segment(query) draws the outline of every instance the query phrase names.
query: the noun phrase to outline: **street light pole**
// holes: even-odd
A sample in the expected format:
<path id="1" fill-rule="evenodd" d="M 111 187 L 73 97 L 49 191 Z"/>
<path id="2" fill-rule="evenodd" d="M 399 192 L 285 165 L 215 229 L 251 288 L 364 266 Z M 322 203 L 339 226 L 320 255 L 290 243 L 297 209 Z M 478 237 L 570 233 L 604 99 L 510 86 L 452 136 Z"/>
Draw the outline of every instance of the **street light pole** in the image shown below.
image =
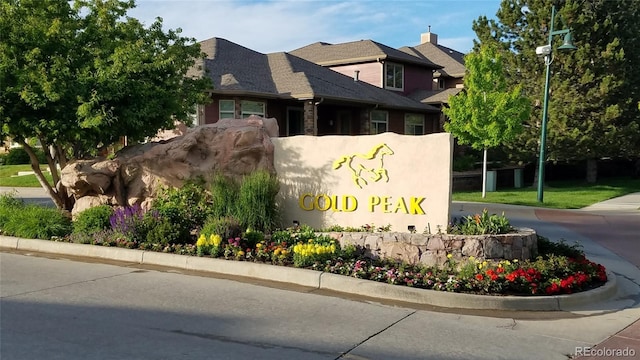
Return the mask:
<path id="1" fill-rule="evenodd" d="M 552 6 L 550 29 L 547 46 L 543 46 L 536 49 L 536 53 L 543 55 L 546 67 L 542 121 L 541 126 L 541 133 L 539 157 L 538 172 L 537 201 L 543 203 L 544 178 L 546 157 L 546 141 L 548 112 L 549 92 L 550 74 L 550 66 L 553 60 L 552 53 L 552 41 L 554 35 L 565 34 L 564 43 L 557 49 L 562 50 L 574 50 L 577 48 L 573 45 L 571 36 L 570 29 L 564 29 L 555 31 L 553 30 L 556 12 L 555 6 Z"/>

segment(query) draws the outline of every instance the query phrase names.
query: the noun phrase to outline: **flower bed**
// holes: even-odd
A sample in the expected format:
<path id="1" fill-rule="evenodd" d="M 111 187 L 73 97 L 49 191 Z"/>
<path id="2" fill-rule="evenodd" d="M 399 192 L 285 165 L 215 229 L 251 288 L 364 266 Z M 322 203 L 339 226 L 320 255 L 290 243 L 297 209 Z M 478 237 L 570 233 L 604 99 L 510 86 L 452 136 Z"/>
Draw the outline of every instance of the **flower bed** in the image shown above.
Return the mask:
<path id="1" fill-rule="evenodd" d="M 604 267 L 586 259 L 578 247 L 549 241 L 536 235 L 532 230 L 522 230 L 515 235 L 505 216 L 491 215 L 486 211 L 454 223 L 447 229 L 448 235 L 440 234 L 429 235 L 390 233 L 388 227 L 378 228 L 367 225 L 359 229 L 340 229 L 336 226 L 333 233 L 320 233 L 306 226 L 276 231 L 266 228 L 271 222 L 267 212 L 250 223 L 240 222 L 237 217 L 209 215 L 206 221 L 202 210 L 211 207 L 197 187 L 190 186 L 169 194 L 146 213 L 138 207 L 116 209 L 95 207 L 79 214 L 73 225 L 73 233 L 68 233 L 69 223 L 60 225 L 50 213 L 37 212 L 9 196 L 0 199 L 0 234 L 30 238 L 32 232 L 24 232 L 26 226 L 16 226 L 30 219 L 38 220 L 38 229 L 54 229 L 55 233 L 44 232 L 35 234 L 44 238 L 104 246 L 112 246 L 241 261 L 248 261 L 318 270 L 363 279 L 432 290 L 492 295 L 553 295 L 583 291 L 602 285 L 607 279 Z M 397 257 L 399 249 L 408 249 L 411 256 Z M 249 230 L 262 226 L 267 233 Z M 359 230 L 366 231 L 356 234 L 345 235 Z"/>

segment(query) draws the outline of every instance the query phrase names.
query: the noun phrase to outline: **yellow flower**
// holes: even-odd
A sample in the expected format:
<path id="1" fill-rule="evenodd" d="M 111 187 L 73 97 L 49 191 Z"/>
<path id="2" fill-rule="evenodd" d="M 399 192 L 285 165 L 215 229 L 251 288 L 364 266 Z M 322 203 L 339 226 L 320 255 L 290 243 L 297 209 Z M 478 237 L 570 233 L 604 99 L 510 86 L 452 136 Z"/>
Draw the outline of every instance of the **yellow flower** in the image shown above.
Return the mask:
<path id="1" fill-rule="evenodd" d="M 196 246 L 199 247 L 203 246 L 206 242 L 206 238 L 205 238 L 204 234 L 201 234 L 196 243 Z"/>
<path id="2" fill-rule="evenodd" d="M 240 256 L 240 257 L 245 255 L 245 252 L 241 250 L 241 251 L 238 252 L 237 255 Z"/>
<path id="3" fill-rule="evenodd" d="M 475 257 L 474 256 L 470 256 L 469 259 L 469 261 L 474 261 L 475 259 Z"/>
<path id="4" fill-rule="evenodd" d="M 447 253 L 447 258 L 450 259 L 454 256 L 453 255 L 449 253 L 448 255 Z"/>
<path id="5" fill-rule="evenodd" d="M 483 265 L 484 264 L 480 263 L 478 265 L 478 269 L 482 269 Z"/>
<path id="6" fill-rule="evenodd" d="M 257 249 L 260 249 L 262 247 L 262 243 L 257 243 L 256 246 Z"/>
<path id="7" fill-rule="evenodd" d="M 210 241 L 212 245 L 217 246 L 219 246 L 222 241 L 222 239 L 220 235 L 213 235 L 213 233 L 210 237 Z"/>

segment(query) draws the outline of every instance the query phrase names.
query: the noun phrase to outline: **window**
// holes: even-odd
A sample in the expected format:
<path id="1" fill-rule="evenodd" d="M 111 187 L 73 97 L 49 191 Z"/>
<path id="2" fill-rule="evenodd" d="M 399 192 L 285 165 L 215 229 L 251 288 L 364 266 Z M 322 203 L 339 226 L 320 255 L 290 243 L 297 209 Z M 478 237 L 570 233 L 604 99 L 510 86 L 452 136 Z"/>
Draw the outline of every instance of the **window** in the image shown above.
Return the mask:
<path id="1" fill-rule="evenodd" d="M 388 113 L 385 111 L 371 111 L 371 128 L 370 130 L 371 134 L 378 134 L 383 133 L 388 131 Z"/>
<path id="2" fill-rule="evenodd" d="M 424 115 L 420 114 L 405 114 L 405 129 L 404 133 L 407 135 L 424 135 Z"/>
<path id="3" fill-rule="evenodd" d="M 265 117 L 265 102 L 252 101 L 242 100 L 241 103 L 241 117 L 246 118 L 252 115 L 256 115 L 261 117 Z"/>
<path id="4" fill-rule="evenodd" d="M 385 71 L 386 75 L 385 84 L 385 88 L 393 89 L 398 90 L 403 90 L 403 65 L 396 64 L 390 63 L 385 63 Z"/>
<path id="5" fill-rule="evenodd" d="M 235 118 L 235 101 L 233 100 L 220 100 L 219 103 L 219 119 L 230 118 Z"/>

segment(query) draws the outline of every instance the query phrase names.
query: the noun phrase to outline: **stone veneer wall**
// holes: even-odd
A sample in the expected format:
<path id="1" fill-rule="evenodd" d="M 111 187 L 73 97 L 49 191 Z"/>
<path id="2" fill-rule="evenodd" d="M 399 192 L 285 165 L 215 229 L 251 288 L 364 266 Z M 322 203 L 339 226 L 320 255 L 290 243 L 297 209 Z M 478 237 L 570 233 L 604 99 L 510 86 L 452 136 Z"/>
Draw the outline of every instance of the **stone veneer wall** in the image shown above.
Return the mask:
<path id="1" fill-rule="evenodd" d="M 516 233 L 495 235 L 461 235 L 439 234 L 426 234 L 391 232 L 383 233 L 349 232 L 337 232 L 323 233 L 339 241 L 342 247 L 349 245 L 355 245 L 364 250 L 366 256 L 370 258 L 392 258 L 405 261 L 411 264 L 440 265 L 447 261 L 447 254 L 452 254 L 454 260 L 459 261 L 466 259 L 472 256 L 478 259 L 504 259 L 511 260 L 515 259 L 524 260 L 529 259 L 537 254 L 537 236 L 534 230 L 520 227 Z"/>

